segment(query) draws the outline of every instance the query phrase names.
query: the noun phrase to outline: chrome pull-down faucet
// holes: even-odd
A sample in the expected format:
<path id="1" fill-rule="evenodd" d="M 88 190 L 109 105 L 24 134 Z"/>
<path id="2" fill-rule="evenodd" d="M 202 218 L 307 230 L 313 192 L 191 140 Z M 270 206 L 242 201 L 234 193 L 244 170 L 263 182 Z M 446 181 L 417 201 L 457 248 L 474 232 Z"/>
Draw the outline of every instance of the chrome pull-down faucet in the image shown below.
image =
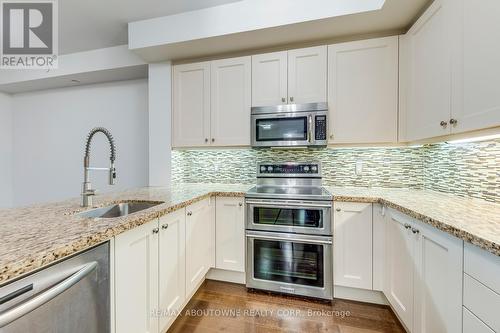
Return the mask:
<path id="1" fill-rule="evenodd" d="M 84 162 L 84 181 L 82 185 L 82 194 L 81 192 L 82 200 L 81 207 L 88 207 L 93 205 L 92 199 L 96 192 L 96 190 L 92 188 L 89 177 L 90 170 L 99 171 L 109 171 L 109 184 L 114 185 L 116 181 L 116 170 L 114 166 L 116 155 L 116 149 L 115 145 L 114 140 L 111 134 L 106 128 L 101 127 L 97 127 L 92 129 L 88 135 L 86 140 Z M 110 146 L 110 168 L 102 168 L 90 167 L 90 150 L 91 142 L 94 136 L 94 135 L 99 132 L 103 133 L 107 138 L 109 142 Z"/>

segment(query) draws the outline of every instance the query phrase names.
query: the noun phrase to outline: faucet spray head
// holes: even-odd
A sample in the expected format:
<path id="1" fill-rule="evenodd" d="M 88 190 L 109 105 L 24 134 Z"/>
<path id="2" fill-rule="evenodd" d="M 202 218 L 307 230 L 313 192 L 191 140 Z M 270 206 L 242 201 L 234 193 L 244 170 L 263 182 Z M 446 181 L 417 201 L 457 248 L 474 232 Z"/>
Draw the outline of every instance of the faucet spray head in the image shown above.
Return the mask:
<path id="1" fill-rule="evenodd" d="M 115 185 L 116 181 L 116 170 L 114 166 L 114 165 L 113 161 L 110 166 L 109 173 L 109 185 Z"/>

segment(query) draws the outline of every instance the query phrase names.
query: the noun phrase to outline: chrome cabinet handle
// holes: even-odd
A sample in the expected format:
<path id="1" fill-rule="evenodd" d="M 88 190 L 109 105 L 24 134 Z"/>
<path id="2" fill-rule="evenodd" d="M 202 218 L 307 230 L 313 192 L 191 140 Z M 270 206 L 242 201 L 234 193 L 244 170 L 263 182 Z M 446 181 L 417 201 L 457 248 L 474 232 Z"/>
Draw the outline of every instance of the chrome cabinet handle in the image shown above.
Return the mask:
<path id="1" fill-rule="evenodd" d="M 452 119 L 454 118 L 450 119 L 450 123 L 451 125 L 455 125 L 459 122 L 458 121 L 457 119 Z"/>
<path id="2" fill-rule="evenodd" d="M 419 230 L 414 228 L 411 229 L 414 234 L 418 234 L 419 232 Z"/>
<path id="3" fill-rule="evenodd" d="M 445 127 L 449 124 L 445 121 L 441 121 L 440 124 L 441 127 Z"/>
<path id="4" fill-rule="evenodd" d="M 161 226 L 163 230 L 164 230 L 168 229 L 169 225 L 167 222 L 166 224 L 164 224 Z"/>
<path id="5" fill-rule="evenodd" d="M 294 99 L 291 95 L 290 100 L 291 103 L 292 101 L 293 103 Z"/>
<path id="6" fill-rule="evenodd" d="M 285 97 L 281 97 L 283 98 L 281 99 L 283 103 L 286 102 L 286 98 Z"/>
<path id="7" fill-rule="evenodd" d="M 159 230 L 159 228 L 155 228 L 152 230 L 153 234 L 158 234 Z"/>
<path id="8" fill-rule="evenodd" d="M 73 286 L 94 271 L 99 264 L 95 261 L 94 261 L 87 264 L 81 268 L 75 273 L 55 286 L 46 291 L 11 309 L 1 314 L 0 315 L 0 328 L 5 326 L 48 302 Z"/>

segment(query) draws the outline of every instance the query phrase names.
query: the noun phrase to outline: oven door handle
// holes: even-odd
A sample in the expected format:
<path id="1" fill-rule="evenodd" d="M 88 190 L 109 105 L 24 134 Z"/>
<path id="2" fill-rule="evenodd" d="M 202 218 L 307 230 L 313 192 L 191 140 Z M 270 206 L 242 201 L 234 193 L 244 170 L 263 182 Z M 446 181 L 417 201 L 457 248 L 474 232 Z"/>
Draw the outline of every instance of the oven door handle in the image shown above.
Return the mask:
<path id="1" fill-rule="evenodd" d="M 308 118 L 308 142 L 311 143 L 312 143 L 312 133 L 313 129 L 312 124 L 312 115 L 309 115 Z"/>
<path id="2" fill-rule="evenodd" d="M 260 233 L 254 233 L 249 231 L 245 234 L 247 238 L 252 238 L 268 240 L 275 240 L 282 241 L 295 242 L 311 244 L 319 244 L 332 245 L 333 243 L 332 239 L 330 238 L 322 240 L 320 239 L 296 237 L 284 237 L 268 235 L 264 235 Z"/>
<path id="3" fill-rule="evenodd" d="M 298 203 L 286 202 L 267 201 L 269 202 L 263 201 L 258 201 L 246 200 L 246 204 L 250 204 L 262 206 L 271 206 L 275 208 L 297 207 L 300 207 L 305 209 L 310 208 L 332 208 L 332 205 L 327 203 L 323 204 L 315 203 Z"/>
<path id="4" fill-rule="evenodd" d="M 98 265 L 97 261 L 93 261 L 80 268 L 78 271 L 55 286 L 33 298 L 5 312 L 0 314 L 0 328 L 3 327 L 16 320 L 48 302 L 73 286 L 95 270 Z"/>

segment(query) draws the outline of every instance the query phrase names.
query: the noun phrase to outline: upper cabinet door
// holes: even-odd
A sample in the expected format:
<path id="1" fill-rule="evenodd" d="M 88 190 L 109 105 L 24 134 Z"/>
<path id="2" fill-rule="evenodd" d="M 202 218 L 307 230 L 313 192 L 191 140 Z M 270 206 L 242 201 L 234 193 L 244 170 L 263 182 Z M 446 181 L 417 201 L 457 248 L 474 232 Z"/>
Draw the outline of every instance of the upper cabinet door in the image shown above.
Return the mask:
<path id="1" fill-rule="evenodd" d="M 322 102 L 326 102 L 327 98 L 327 46 L 319 46 L 317 47 L 305 48 L 288 51 L 288 103 L 293 104 Z"/>
<path id="2" fill-rule="evenodd" d="M 252 106 L 269 106 L 273 105 L 286 104 L 288 99 L 287 88 L 287 51 L 281 51 L 283 52 L 278 52 L 256 55 L 252 56 Z"/>
<path id="3" fill-rule="evenodd" d="M 453 92 L 454 100 L 452 118 L 456 120 L 456 124 L 452 125 L 452 133 L 457 133 L 491 127 L 500 126 L 500 0 L 483 0 L 479 3 L 473 0 L 456 0 L 451 2 L 453 7 L 453 16 L 455 20 L 453 59 Z"/>
<path id="4" fill-rule="evenodd" d="M 210 62 L 201 62 L 174 66 L 173 102 L 173 147 L 179 147 L 200 146 L 209 144 L 210 132 Z"/>
<path id="5" fill-rule="evenodd" d="M 450 26 L 448 0 L 436 0 L 402 39 L 401 54 L 408 58 L 401 60 L 408 67 L 401 69 L 405 78 L 402 89 L 404 95 L 403 99 L 405 102 L 402 106 L 405 122 L 406 140 L 411 141 L 449 134 L 450 130 L 449 122 L 451 113 L 451 77 L 450 36 L 449 32 Z"/>
<path id="6" fill-rule="evenodd" d="M 384 143 L 397 141 L 398 125 L 398 37 L 383 38 L 329 45 L 328 50 L 329 94 L 328 101 L 330 113 L 329 134 L 329 143 Z"/>
<path id="7" fill-rule="evenodd" d="M 242 57 L 240 58 L 235 58 L 212 61 L 211 66 L 211 144 L 227 146 L 236 145 L 250 145 L 250 119 L 251 97 L 251 57 Z"/>

